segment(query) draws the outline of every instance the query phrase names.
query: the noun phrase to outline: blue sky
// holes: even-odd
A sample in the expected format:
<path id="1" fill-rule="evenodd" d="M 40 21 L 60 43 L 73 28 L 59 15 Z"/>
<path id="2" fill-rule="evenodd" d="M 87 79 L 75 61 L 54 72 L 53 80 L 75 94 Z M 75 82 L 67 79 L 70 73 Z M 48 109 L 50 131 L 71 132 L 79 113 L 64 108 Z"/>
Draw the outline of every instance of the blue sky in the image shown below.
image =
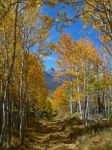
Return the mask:
<path id="1" fill-rule="evenodd" d="M 92 26 L 89 26 L 85 28 L 84 27 L 83 23 L 78 19 L 75 23 L 71 24 L 66 28 L 63 31 L 64 33 L 69 34 L 72 36 L 73 40 L 77 40 L 81 38 L 88 38 L 92 40 L 97 49 L 101 46 L 100 45 L 98 41 L 97 40 L 98 32 L 93 29 Z M 48 57 L 44 59 L 43 58 L 44 64 L 46 69 L 48 69 L 52 67 L 56 69 L 56 61 L 58 57 L 57 55 L 53 53 L 53 54 Z M 42 11 L 53 18 L 57 17 L 56 16 L 57 11 L 60 9 L 61 5 L 56 6 L 58 7 L 53 8 L 49 7 L 45 7 Z M 54 42 L 56 43 L 60 38 L 61 34 L 58 32 L 57 32 L 55 27 L 52 27 L 51 31 L 49 32 L 51 33 L 49 38 L 48 41 L 50 42 Z M 67 6 L 66 9 L 68 15 L 66 16 L 70 18 L 73 17 L 76 12 L 77 11 L 73 10 L 70 6 Z"/>
<path id="2" fill-rule="evenodd" d="M 83 25 L 81 21 L 79 20 L 78 19 L 77 23 L 71 25 L 63 31 L 63 32 L 71 35 L 74 40 L 77 40 L 81 38 L 85 38 L 83 37 L 91 39 L 96 47 L 98 49 L 100 46 L 99 42 L 97 40 L 98 33 L 90 26 L 85 29 L 84 30 Z M 52 68 L 50 67 L 56 68 L 56 61 L 58 57 L 57 55 L 53 53 L 53 54 L 48 57 L 44 59 L 44 62 L 46 69 Z M 61 35 L 57 32 L 55 31 L 57 30 L 53 29 L 51 31 L 51 35 L 48 40 L 51 42 L 57 42 L 60 38 Z M 90 33 L 87 32 L 90 31 Z"/>

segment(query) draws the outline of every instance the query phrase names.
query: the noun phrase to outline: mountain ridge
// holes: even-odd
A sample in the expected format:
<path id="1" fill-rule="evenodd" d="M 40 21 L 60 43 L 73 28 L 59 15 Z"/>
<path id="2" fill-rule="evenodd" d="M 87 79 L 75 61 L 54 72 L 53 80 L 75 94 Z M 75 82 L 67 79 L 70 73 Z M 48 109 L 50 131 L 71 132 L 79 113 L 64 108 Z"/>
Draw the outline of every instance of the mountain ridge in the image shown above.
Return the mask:
<path id="1" fill-rule="evenodd" d="M 52 92 L 57 88 L 57 87 L 61 85 L 61 82 L 56 80 L 55 77 L 56 77 L 55 73 L 56 75 L 56 70 L 53 68 L 51 68 L 49 69 L 44 72 L 45 74 L 45 80 L 48 87 L 51 93 Z"/>

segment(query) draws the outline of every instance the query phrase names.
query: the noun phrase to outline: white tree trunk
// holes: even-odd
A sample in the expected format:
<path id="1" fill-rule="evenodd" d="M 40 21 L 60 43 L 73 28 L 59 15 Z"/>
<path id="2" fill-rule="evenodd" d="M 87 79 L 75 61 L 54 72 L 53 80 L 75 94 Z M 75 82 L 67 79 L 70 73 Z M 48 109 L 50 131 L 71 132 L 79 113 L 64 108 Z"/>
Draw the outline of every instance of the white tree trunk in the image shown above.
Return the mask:
<path id="1" fill-rule="evenodd" d="M 79 109 L 80 115 L 80 119 L 82 119 L 82 111 L 80 98 L 80 89 L 79 84 L 77 88 L 78 88 L 78 99 Z"/>
<path id="2" fill-rule="evenodd" d="M 72 104 L 73 100 L 71 93 L 70 96 L 70 113 L 73 114 L 73 102 Z"/>

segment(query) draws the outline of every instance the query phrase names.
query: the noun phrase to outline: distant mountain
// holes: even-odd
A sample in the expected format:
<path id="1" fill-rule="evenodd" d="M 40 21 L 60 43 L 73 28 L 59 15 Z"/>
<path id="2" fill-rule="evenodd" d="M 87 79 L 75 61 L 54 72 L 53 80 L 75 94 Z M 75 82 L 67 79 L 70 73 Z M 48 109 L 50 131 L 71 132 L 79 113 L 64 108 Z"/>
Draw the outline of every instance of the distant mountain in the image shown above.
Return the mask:
<path id="1" fill-rule="evenodd" d="M 66 75 L 58 76 L 59 80 L 56 80 L 56 76 L 57 78 L 56 73 L 57 71 L 53 68 L 48 69 L 46 72 L 45 70 L 45 75 L 46 83 L 50 91 L 52 92 L 59 86 L 64 82 L 62 81 L 68 81 L 74 78 L 75 80 L 75 76 L 70 75 Z"/>
<path id="2" fill-rule="evenodd" d="M 47 73 L 53 76 L 55 75 L 56 70 L 53 68 L 51 68 L 47 70 Z"/>
<path id="3" fill-rule="evenodd" d="M 50 91 L 53 92 L 60 84 L 61 86 L 61 82 L 56 80 L 55 78 L 56 76 L 55 77 L 56 70 L 53 68 L 48 69 L 46 72 L 45 70 L 45 75 L 46 83 Z"/>

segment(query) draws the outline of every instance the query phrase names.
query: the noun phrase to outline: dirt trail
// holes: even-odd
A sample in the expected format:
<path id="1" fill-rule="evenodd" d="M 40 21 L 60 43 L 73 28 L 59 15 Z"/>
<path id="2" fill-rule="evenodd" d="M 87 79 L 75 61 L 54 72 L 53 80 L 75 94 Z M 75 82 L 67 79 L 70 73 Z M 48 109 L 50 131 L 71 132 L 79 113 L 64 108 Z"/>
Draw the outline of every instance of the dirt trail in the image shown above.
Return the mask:
<path id="1" fill-rule="evenodd" d="M 15 149 L 18 150 L 79 150 L 79 149 L 76 144 L 76 139 L 80 136 L 92 131 L 93 129 L 97 131 L 97 130 L 102 127 L 103 126 L 98 125 L 98 124 L 94 126 L 85 128 L 84 123 L 79 120 L 73 117 L 73 118 L 67 120 L 61 121 L 53 121 L 47 122 L 43 121 L 34 124 L 33 128 L 28 128 L 25 136 L 24 145 L 18 148 Z M 97 128 L 95 127 L 98 127 L 98 129 Z"/>
<path id="2" fill-rule="evenodd" d="M 22 150 L 56 150 L 74 150 L 76 149 L 75 142 L 75 138 L 72 139 L 71 135 L 71 129 L 72 131 L 74 127 L 77 133 L 78 131 L 80 135 L 80 129 L 83 128 L 81 121 L 72 119 L 71 120 L 69 119 L 70 120 L 58 121 L 52 121 L 48 122 L 42 121 L 40 123 L 36 123 L 33 128 L 29 128 L 26 133 L 25 138 L 24 145 L 15 149 Z"/>

